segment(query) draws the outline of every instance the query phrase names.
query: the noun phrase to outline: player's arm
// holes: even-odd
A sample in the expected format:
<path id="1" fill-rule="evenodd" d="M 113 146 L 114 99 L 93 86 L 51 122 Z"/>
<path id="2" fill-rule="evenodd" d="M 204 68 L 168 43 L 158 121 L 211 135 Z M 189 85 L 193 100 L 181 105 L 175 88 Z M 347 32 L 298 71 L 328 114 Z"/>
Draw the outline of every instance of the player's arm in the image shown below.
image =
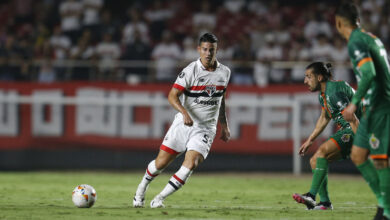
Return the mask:
<path id="1" fill-rule="evenodd" d="M 354 57 L 357 59 L 356 69 L 361 73 L 361 78 L 358 84 L 358 88 L 350 103 L 344 111 L 343 116 L 347 121 L 352 121 L 354 117 L 353 114 L 357 109 L 358 105 L 362 99 L 366 94 L 376 74 L 376 73 L 373 61 L 370 55 L 366 45 L 355 43 L 357 44 L 351 44 L 348 49 L 349 54 L 352 60 Z M 362 55 L 363 54 L 362 58 L 358 55 Z M 359 59 L 356 58 L 359 56 Z"/>
<path id="2" fill-rule="evenodd" d="M 219 111 L 219 120 L 221 127 L 221 139 L 226 142 L 230 139 L 230 130 L 228 124 L 226 113 L 225 102 L 225 94 L 224 94 L 221 100 L 221 105 Z"/>
<path id="3" fill-rule="evenodd" d="M 350 124 L 352 130 L 356 135 L 356 132 L 360 122 L 359 121 L 359 120 L 355 114 L 353 114 L 353 117 L 351 121 L 348 121 Z"/>
<path id="4" fill-rule="evenodd" d="M 375 68 L 371 57 L 369 57 L 361 60 L 358 65 L 360 70 L 362 74 L 362 77 L 359 83 L 358 82 L 358 87 L 356 92 L 352 99 L 351 103 L 357 106 L 366 94 L 376 74 Z"/>
<path id="5" fill-rule="evenodd" d="M 184 124 L 188 126 L 192 126 L 193 125 L 193 121 L 191 117 L 189 115 L 187 111 L 182 105 L 179 98 L 183 93 L 184 92 L 176 88 L 172 87 L 172 88 L 169 93 L 168 98 L 169 103 L 173 106 L 173 108 L 182 113 L 183 117 Z"/>
<path id="6" fill-rule="evenodd" d="M 328 124 L 331 119 L 327 114 L 325 109 L 323 107 L 319 118 L 313 131 L 307 140 L 302 145 L 299 150 L 299 154 L 302 156 L 304 155 L 311 146 L 314 141 L 322 132 Z"/>

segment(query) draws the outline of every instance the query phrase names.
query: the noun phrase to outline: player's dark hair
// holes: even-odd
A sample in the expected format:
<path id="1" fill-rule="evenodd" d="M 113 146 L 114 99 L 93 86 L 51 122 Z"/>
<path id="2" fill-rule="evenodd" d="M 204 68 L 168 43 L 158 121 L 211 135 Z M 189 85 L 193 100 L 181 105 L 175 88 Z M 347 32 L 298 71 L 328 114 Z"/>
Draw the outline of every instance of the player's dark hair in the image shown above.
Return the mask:
<path id="1" fill-rule="evenodd" d="M 356 26 L 359 16 L 359 12 L 357 6 L 354 4 L 350 2 L 344 2 L 338 7 L 335 14 L 338 16 L 345 18 L 352 26 Z"/>
<path id="2" fill-rule="evenodd" d="M 307 69 L 305 70 L 312 69 L 314 74 L 317 75 L 321 75 L 324 77 L 324 81 L 327 81 L 331 79 L 332 77 L 332 71 L 331 73 L 332 66 L 330 63 L 326 63 L 326 64 L 322 62 L 315 62 L 313 63 L 312 63 L 305 68 Z"/>
<path id="3" fill-rule="evenodd" d="M 206 33 L 202 35 L 199 40 L 199 46 L 202 42 L 217 43 L 218 43 L 218 39 L 214 34 L 210 33 Z"/>

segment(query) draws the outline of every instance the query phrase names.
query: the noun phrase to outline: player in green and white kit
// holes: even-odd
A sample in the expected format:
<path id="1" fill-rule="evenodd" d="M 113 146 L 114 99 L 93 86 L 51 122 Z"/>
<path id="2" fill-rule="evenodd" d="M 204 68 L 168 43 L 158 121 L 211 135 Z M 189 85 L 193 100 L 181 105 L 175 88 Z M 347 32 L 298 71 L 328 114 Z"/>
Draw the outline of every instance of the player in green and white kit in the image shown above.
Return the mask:
<path id="1" fill-rule="evenodd" d="M 390 134 L 390 69 L 387 54 L 383 44 L 378 38 L 360 27 L 360 21 L 357 7 L 350 3 L 345 3 L 338 8 L 336 12 L 336 27 L 338 31 L 348 42 L 348 48 L 349 54 L 358 83 L 358 88 L 350 104 L 345 110 L 343 115 L 346 120 L 349 120 L 355 111 L 358 104 L 364 98 L 363 104 L 366 109 L 364 117 L 362 119 L 356 134 L 351 154 L 351 158 L 366 180 L 377 197 L 378 201 L 378 207 L 375 219 L 390 219 L 390 179 L 389 156 Z M 376 170 L 373 167 L 371 160 L 367 160 L 369 154 L 374 163 Z"/>
<path id="2" fill-rule="evenodd" d="M 319 101 L 322 107 L 322 111 L 320 116 L 312 133 L 306 141 L 301 147 L 299 151 L 300 155 L 304 155 L 310 147 L 315 139 L 319 136 L 332 118 L 339 128 L 337 132 L 330 137 L 326 142 L 322 144 L 310 160 L 310 162 L 313 172 L 312 184 L 309 192 L 304 194 L 293 194 L 293 198 L 299 203 L 305 204 L 308 209 L 323 210 L 329 210 L 333 209 L 328 193 L 327 184 L 328 163 L 333 161 L 345 159 L 349 158 L 350 153 L 355 133 L 359 123 L 358 119 L 361 113 L 360 108 L 353 120 L 348 122 L 342 117 L 342 112 L 349 103 L 354 95 L 354 89 L 344 81 L 331 81 L 331 64 L 325 64 L 322 62 L 314 62 L 306 68 L 304 83 L 309 86 L 309 90 L 313 92 L 319 91 Z M 320 201 L 317 205 L 315 199 L 317 192 L 320 196 Z"/>

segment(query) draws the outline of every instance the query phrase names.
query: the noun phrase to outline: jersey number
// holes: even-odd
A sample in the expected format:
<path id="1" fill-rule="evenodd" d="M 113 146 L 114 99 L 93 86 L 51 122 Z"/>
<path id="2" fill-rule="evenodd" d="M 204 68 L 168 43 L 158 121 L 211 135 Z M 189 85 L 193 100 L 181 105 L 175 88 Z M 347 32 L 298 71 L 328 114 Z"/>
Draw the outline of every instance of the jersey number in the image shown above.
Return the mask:
<path id="1" fill-rule="evenodd" d="M 390 69 L 390 67 L 388 59 L 386 50 L 383 48 L 381 48 L 380 51 L 380 56 L 382 56 L 385 62 L 388 69 L 389 71 Z M 376 39 L 375 42 L 378 45 L 376 46 L 383 47 L 383 43 L 378 39 Z"/>
<path id="2" fill-rule="evenodd" d="M 204 134 L 202 141 L 207 144 L 209 140 L 209 136 L 206 134 Z"/>
<path id="3" fill-rule="evenodd" d="M 380 55 L 384 57 L 383 58 L 387 66 L 388 70 L 390 70 L 390 67 L 388 59 L 386 50 L 384 49 L 380 49 Z"/>

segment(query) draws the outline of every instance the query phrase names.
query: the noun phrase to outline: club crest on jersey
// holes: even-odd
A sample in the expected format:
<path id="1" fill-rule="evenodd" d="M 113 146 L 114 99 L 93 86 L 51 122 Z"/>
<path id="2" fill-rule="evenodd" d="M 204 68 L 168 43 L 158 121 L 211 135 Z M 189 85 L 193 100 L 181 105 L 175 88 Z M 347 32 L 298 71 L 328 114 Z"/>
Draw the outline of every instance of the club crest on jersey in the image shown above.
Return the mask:
<path id="1" fill-rule="evenodd" d="M 350 141 L 350 139 L 351 135 L 349 134 L 344 134 L 341 138 L 341 140 L 345 143 Z"/>
<path id="2" fill-rule="evenodd" d="M 210 97 L 216 92 L 216 86 L 206 86 L 205 90 Z"/>
<path id="3" fill-rule="evenodd" d="M 374 134 L 372 134 L 370 138 L 369 143 L 372 149 L 378 149 L 380 143 L 379 139 L 376 138 Z"/>

